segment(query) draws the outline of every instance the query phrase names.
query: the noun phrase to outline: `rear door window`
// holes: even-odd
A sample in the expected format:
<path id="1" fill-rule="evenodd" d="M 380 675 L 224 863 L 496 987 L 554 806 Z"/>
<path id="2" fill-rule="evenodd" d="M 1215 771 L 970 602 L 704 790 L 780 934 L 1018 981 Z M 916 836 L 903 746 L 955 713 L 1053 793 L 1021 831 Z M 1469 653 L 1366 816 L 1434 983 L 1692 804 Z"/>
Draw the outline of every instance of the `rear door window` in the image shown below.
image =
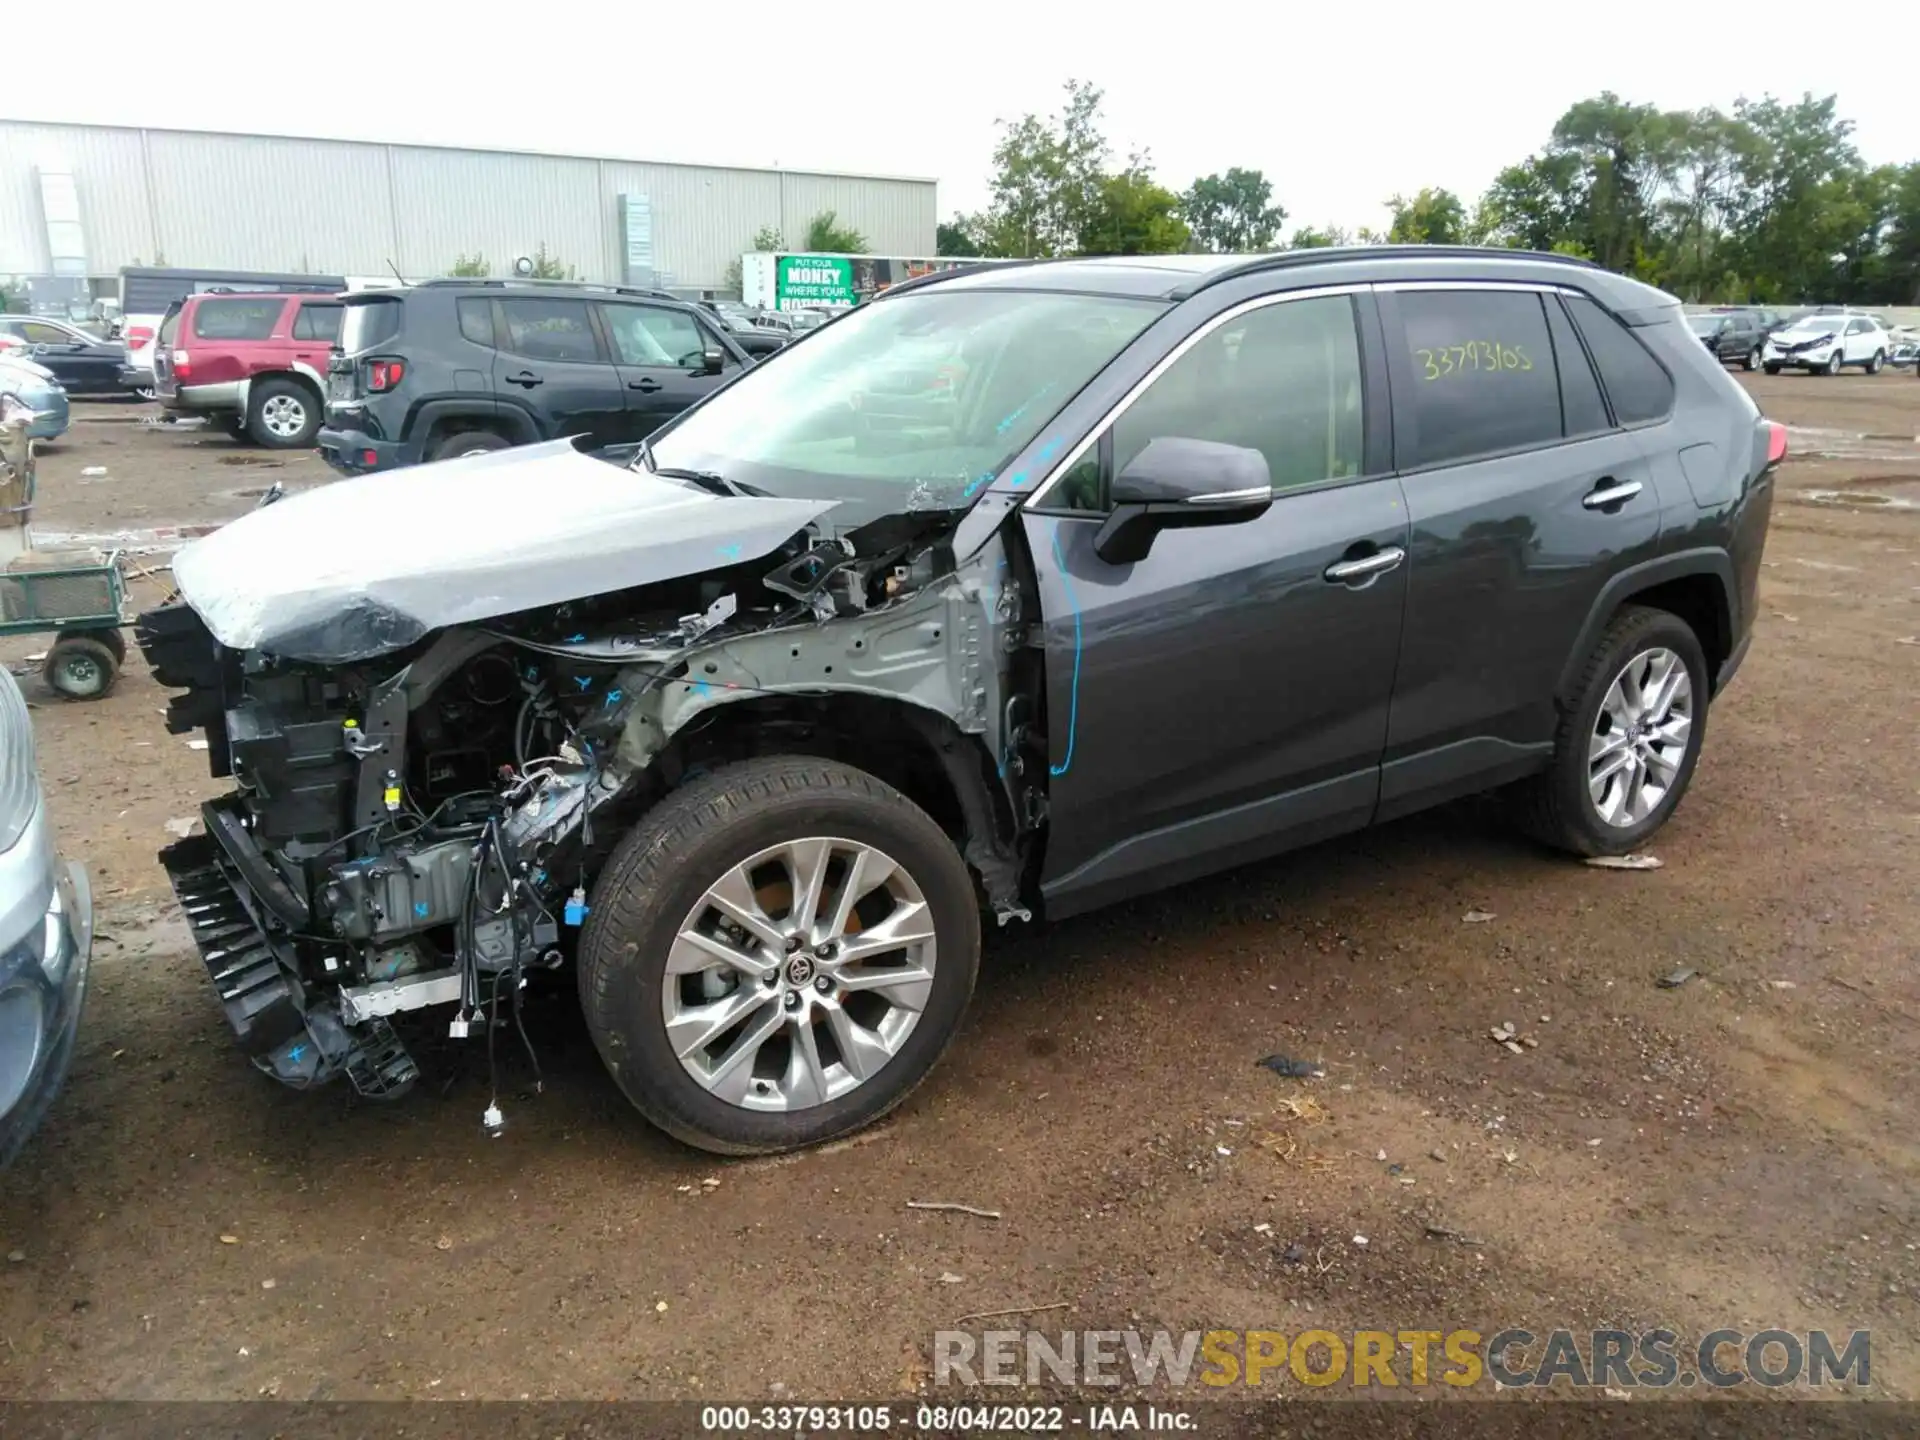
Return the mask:
<path id="1" fill-rule="evenodd" d="M 257 341 L 270 338 L 285 305 L 282 298 L 261 299 L 238 297 L 202 298 L 195 309 L 192 325 L 194 338 L 204 339 Z"/>
<path id="2" fill-rule="evenodd" d="M 1585 296 L 1570 296 L 1566 302 L 1597 367 L 1616 420 L 1625 427 L 1663 419 L 1673 407 L 1674 382 L 1660 364 L 1622 322 Z"/>
<path id="3" fill-rule="evenodd" d="M 1402 460 L 1403 468 L 1419 468 L 1557 443 L 1564 436 L 1560 390 L 1545 310 L 1539 293 L 1519 291 L 1438 290 L 1402 292 L 1397 297 L 1411 379 L 1408 403 L 1414 431 L 1411 457 Z"/>
<path id="4" fill-rule="evenodd" d="M 343 306 L 336 304 L 303 304 L 296 316 L 292 331 L 293 339 L 315 341 L 330 344 L 337 340 L 341 332 Z"/>
<path id="5" fill-rule="evenodd" d="M 1560 387 L 1565 436 L 1573 438 L 1604 432 L 1611 428 L 1603 397 L 1591 364 L 1558 297 L 1547 300 L 1546 307 Z"/>
<path id="6" fill-rule="evenodd" d="M 581 300 L 528 297 L 503 299 L 499 303 L 506 327 L 506 349 L 525 357 L 575 363 L 604 363 L 604 359 L 591 323 L 588 304 Z"/>

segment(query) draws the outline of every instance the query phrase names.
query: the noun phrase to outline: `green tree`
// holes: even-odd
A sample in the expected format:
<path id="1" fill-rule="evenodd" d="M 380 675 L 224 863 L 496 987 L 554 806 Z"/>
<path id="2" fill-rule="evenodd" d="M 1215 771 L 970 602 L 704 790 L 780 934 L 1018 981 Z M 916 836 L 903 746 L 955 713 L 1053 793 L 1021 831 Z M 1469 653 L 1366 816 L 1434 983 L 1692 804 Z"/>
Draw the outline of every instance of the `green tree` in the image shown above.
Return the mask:
<path id="1" fill-rule="evenodd" d="M 1288 214 L 1283 207 L 1272 203 L 1272 186 L 1261 171 L 1232 167 L 1223 174 L 1210 174 L 1195 180 L 1182 198 L 1183 215 L 1200 249 L 1221 253 L 1251 253 L 1273 249 Z"/>
<path id="2" fill-rule="evenodd" d="M 1920 303 L 1920 159 L 1898 168 L 1890 183 L 1889 214 L 1883 259 L 1883 282 L 1885 298 L 1889 303 L 1912 305 Z"/>
<path id="3" fill-rule="evenodd" d="M 1410 200 L 1396 194 L 1387 202 L 1393 216 L 1386 238 L 1390 243 L 1450 245 L 1467 243 L 1467 219 L 1465 209 L 1459 197 L 1449 190 L 1422 188 Z"/>
<path id="4" fill-rule="evenodd" d="M 1101 178 L 1077 236 L 1079 253 L 1090 255 L 1120 255 L 1176 253 L 1186 250 L 1192 233 L 1181 216 L 1181 197 L 1154 181 L 1146 155 L 1136 155 L 1122 172 Z"/>
<path id="5" fill-rule="evenodd" d="M 958 257 L 977 256 L 982 252 L 974 234 L 975 221 L 973 217 L 957 214 L 952 221 L 939 223 L 936 227 L 936 255 L 944 257 Z"/>
<path id="6" fill-rule="evenodd" d="M 462 253 L 448 270 L 447 275 L 454 277 L 469 277 L 484 278 L 491 274 L 488 263 L 482 254 L 477 252 L 470 256 Z"/>
<path id="7" fill-rule="evenodd" d="M 1565 155 L 1538 155 L 1501 170 L 1476 209 L 1476 224 L 1483 242 L 1546 252 L 1574 230 L 1579 200 L 1577 185 L 1579 167 L 1576 158 Z"/>
<path id="8" fill-rule="evenodd" d="M 573 280 L 579 277 L 572 265 L 564 262 L 550 253 L 543 240 L 538 246 L 531 260 L 530 278 L 553 280 Z"/>
<path id="9" fill-rule="evenodd" d="M 809 222 L 804 237 L 804 249 L 810 252 L 857 254 L 865 253 L 867 249 L 867 238 L 857 231 L 840 224 L 835 210 L 827 209 L 813 216 Z"/>
<path id="10" fill-rule="evenodd" d="M 1298 249 L 1321 248 L 1347 246 L 1354 243 L 1352 236 L 1343 227 L 1330 226 L 1323 228 L 1303 227 L 1295 230 L 1287 248 Z"/>
<path id="11" fill-rule="evenodd" d="M 1751 276 L 1759 298 L 1787 302 L 1824 296 L 1839 276 L 1831 256 L 1853 239 L 1865 218 L 1851 204 L 1861 172 L 1860 158 L 1851 141 L 1852 123 L 1838 117 L 1835 96 L 1818 99 L 1809 94 L 1790 104 L 1771 98 L 1735 104 L 1735 117 L 1742 127 L 1739 173 L 1740 199 L 1735 211 L 1744 270 Z"/>
<path id="12" fill-rule="evenodd" d="M 984 255 L 997 256 L 1048 257 L 1071 253 L 1077 244 L 1103 185 L 1107 145 L 1100 127 L 1101 91 L 1086 82 L 1067 81 L 1067 99 L 1057 117 L 1044 118 L 1030 113 L 1013 122 L 1000 121 L 1001 136 L 994 149 L 989 207 L 970 229 L 974 243 Z"/>
<path id="13" fill-rule="evenodd" d="M 764 225 L 757 230 L 752 238 L 750 249 L 754 252 L 776 252 L 784 250 L 785 246 L 784 234 L 778 225 Z"/>

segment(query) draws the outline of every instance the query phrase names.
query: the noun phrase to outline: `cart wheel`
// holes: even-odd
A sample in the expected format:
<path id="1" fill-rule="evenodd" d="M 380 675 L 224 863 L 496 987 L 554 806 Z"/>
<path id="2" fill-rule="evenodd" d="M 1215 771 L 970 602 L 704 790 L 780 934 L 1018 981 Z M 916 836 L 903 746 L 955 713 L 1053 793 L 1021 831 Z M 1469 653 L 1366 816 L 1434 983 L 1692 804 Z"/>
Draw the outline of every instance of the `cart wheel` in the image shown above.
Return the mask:
<path id="1" fill-rule="evenodd" d="M 56 638 L 60 641 L 72 639 L 86 639 L 96 641 L 105 646 L 113 655 L 117 666 L 124 666 L 127 654 L 127 645 L 123 634 L 118 628 L 102 628 L 104 629 L 72 630 L 60 632 Z"/>
<path id="2" fill-rule="evenodd" d="M 97 640 L 82 635 L 58 640 L 49 652 L 43 668 L 43 677 L 51 689 L 68 699 L 81 700 L 99 698 L 110 690 L 117 676 L 119 664 L 110 648 Z"/>

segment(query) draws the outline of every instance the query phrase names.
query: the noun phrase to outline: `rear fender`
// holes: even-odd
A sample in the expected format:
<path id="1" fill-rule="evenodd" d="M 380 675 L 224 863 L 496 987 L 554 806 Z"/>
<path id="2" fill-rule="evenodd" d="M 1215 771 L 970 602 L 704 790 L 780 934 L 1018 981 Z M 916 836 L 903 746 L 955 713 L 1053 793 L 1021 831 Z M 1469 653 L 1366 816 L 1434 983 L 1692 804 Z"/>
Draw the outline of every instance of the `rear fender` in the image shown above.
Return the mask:
<path id="1" fill-rule="evenodd" d="M 1609 580 L 1597 597 L 1566 660 L 1554 695 L 1563 706 L 1576 703 L 1579 672 L 1620 607 L 1633 595 L 1673 580 L 1698 575 L 1710 575 L 1718 581 L 1730 636 L 1736 640 L 1745 630 L 1735 599 L 1737 592 L 1731 558 L 1723 549 L 1705 547 L 1672 553 L 1624 569 Z"/>

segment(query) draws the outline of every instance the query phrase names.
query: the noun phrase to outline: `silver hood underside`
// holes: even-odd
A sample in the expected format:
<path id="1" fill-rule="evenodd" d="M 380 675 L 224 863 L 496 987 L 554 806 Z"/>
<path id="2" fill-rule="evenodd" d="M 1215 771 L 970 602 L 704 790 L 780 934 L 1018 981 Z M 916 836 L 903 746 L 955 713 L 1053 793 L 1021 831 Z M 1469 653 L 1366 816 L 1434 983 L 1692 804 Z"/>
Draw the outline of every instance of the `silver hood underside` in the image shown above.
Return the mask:
<path id="1" fill-rule="evenodd" d="M 558 441 L 338 481 L 250 513 L 180 550 L 172 567 L 179 590 L 223 646 L 331 665 L 362 660 L 411 645 L 432 631 L 699 573 L 766 556 L 833 507 L 833 501 L 717 496 L 684 483 L 610 465 Z"/>

